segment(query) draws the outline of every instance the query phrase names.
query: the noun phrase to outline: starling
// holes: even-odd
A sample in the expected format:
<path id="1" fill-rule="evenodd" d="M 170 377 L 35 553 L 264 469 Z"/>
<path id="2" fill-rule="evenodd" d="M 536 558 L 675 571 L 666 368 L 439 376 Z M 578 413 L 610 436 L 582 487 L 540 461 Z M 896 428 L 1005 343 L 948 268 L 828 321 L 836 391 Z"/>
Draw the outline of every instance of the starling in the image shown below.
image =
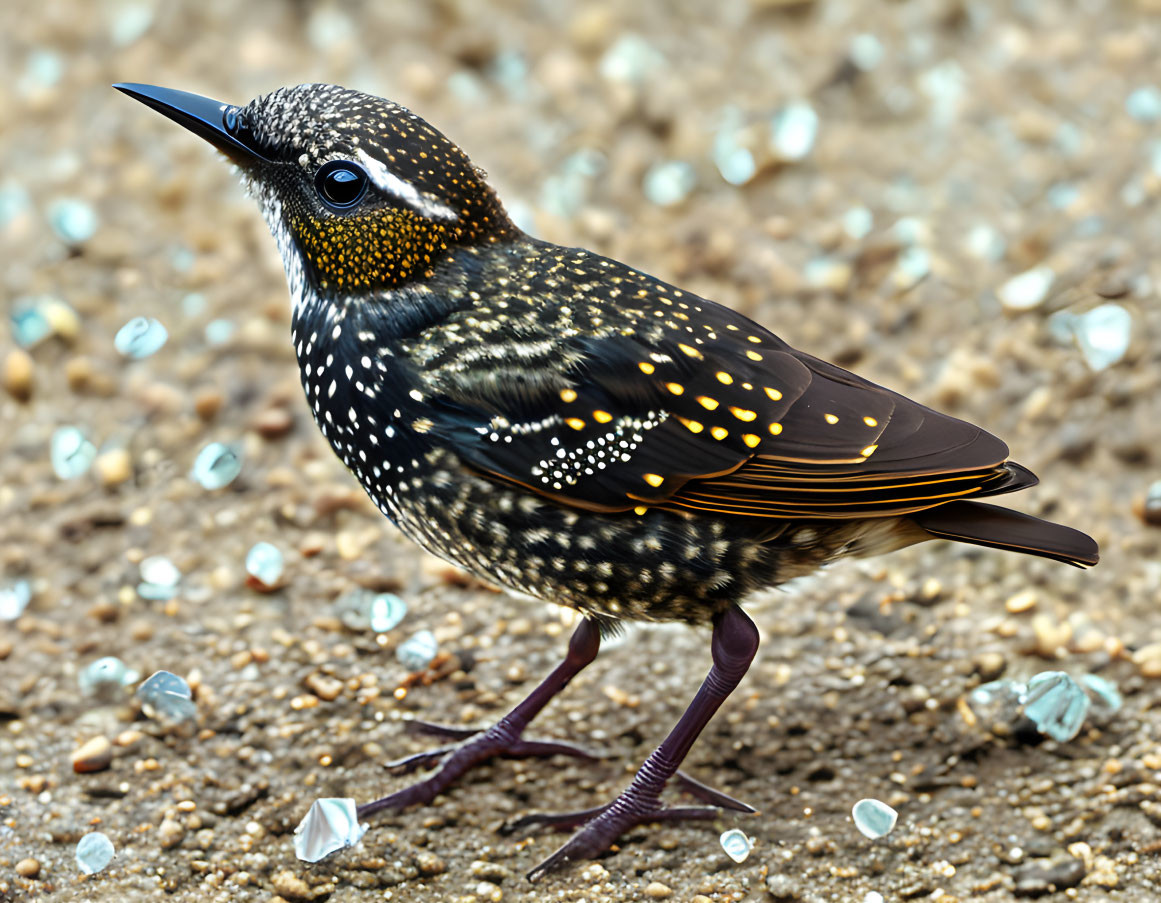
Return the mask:
<path id="1" fill-rule="evenodd" d="M 440 762 L 433 775 L 359 809 L 359 815 L 430 801 L 475 764 L 498 755 L 580 754 L 572 744 L 523 739 L 528 722 L 597 654 L 601 637 L 625 619 L 712 625 L 712 668 L 678 724 L 611 804 L 582 812 L 535 816 L 528 821 L 579 829 L 529 876 L 605 851 L 626 829 L 643 822 L 712 817 L 719 807 L 753 810 L 677 770 L 696 738 L 743 676 L 757 649 L 757 629 L 739 606 L 751 592 L 803 575 L 840 557 L 873 555 L 939 537 L 1087 566 L 1099 560 L 1095 541 L 1075 530 L 977 500 L 1035 485 L 1036 476 L 1008 458 L 1007 445 L 975 425 L 944 415 L 790 346 L 767 329 L 732 310 L 596 253 L 539 241 L 515 227 L 480 171 L 457 146 L 415 114 L 387 100 L 324 83 L 282 88 L 240 107 L 153 85 L 115 86 L 209 141 L 232 161 L 261 208 L 284 262 L 293 307 L 292 339 L 308 404 L 322 433 L 384 515 L 423 548 L 490 582 L 582 612 L 565 660 L 495 727 L 476 733 L 443 729 L 455 744 L 406 761 L 411 766 Z M 666 808 L 659 795 L 671 779 L 700 799 L 702 807 Z"/>

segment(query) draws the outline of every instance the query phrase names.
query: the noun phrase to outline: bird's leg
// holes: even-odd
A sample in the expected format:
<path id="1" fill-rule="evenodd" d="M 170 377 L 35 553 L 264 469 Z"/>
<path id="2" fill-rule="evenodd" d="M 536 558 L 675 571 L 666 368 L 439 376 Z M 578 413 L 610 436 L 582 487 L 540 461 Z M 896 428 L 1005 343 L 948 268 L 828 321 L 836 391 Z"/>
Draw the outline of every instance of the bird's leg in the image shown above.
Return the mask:
<path id="1" fill-rule="evenodd" d="M 391 766 L 411 770 L 436 759 L 443 759 L 439 769 L 428 777 L 381 799 L 358 807 L 358 817 L 362 818 L 384 809 L 400 809 L 418 803 L 429 803 L 475 765 L 495 757 L 519 757 L 546 756 L 559 753 L 587 758 L 593 757 L 578 746 L 562 742 L 524 740 L 521 733 L 548 702 L 568 684 L 574 676 L 595 659 L 600 645 L 600 633 L 595 621 L 584 619 L 571 636 L 566 657 L 528 696 L 492 727 L 479 732 L 422 723 L 418 727 L 424 732 L 441 734 L 461 742 L 394 762 Z"/>
<path id="2" fill-rule="evenodd" d="M 529 879 L 534 881 L 549 871 L 576 860 L 594 857 L 605 851 L 626 830 L 635 825 L 657 821 L 714 818 L 720 807 L 750 809 L 726 796 L 703 786 L 702 799 L 713 804 L 707 807 L 664 808 L 659 795 L 669 779 L 673 777 L 696 739 L 725 699 L 736 687 L 746 672 L 758 648 L 758 632 L 752 621 L 738 608 L 734 606 L 715 618 L 712 643 L 713 664 L 701 687 L 673 730 L 643 764 L 627 788 L 607 806 L 570 815 L 526 818 L 522 822 L 560 825 L 573 823 L 582 818 L 589 819 L 571 839 L 529 873 Z"/>

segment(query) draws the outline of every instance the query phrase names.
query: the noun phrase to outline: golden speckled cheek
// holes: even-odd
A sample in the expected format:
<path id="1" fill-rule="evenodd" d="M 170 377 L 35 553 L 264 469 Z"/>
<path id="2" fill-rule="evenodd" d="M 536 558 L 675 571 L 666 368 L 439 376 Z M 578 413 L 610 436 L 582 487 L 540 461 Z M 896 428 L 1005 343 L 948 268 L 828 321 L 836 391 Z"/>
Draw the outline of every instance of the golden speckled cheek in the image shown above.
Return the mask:
<path id="1" fill-rule="evenodd" d="M 320 218 L 310 215 L 293 220 L 292 227 L 301 244 L 306 260 L 315 273 L 319 287 L 349 290 L 396 287 L 412 277 L 430 270 L 448 249 L 446 228 L 407 209 L 379 209 L 363 215 L 345 215 Z"/>

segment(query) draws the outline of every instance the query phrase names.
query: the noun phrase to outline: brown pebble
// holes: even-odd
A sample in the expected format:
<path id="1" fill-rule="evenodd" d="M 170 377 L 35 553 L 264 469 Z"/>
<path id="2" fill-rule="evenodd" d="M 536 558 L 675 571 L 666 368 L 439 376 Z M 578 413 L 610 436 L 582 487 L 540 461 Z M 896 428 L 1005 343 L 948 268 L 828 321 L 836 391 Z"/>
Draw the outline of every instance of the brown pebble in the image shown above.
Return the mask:
<path id="1" fill-rule="evenodd" d="M 86 742 L 72 754 L 72 766 L 75 773 L 90 773 L 105 770 L 110 766 L 112 758 L 112 746 L 108 739 L 103 736 L 97 736 Z"/>
<path id="2" fill-rule="evenodd" d="M 1143 676 L 1152 678 L 1161 677 L 1161 643 L 1152 643 L 1141 647 L 1133 653 L 1132 660 L 1138 667 Z"/>
<path id="3" fill-rule="evenodd" d="M 0 639 L 0 660 L 4 660 L 10 655 L 13 649 L 12 643 L 8 640 Z"/>
<path id="4" fill-rule="evenodd" d="M 171 818 L 166 818 L 162 822 L 158 829 L 157 836 L 162 849 L 170 849 L 180 844 L 184 838 L 187 829 L 179 822 Z"/>
<path id="5" fill-rule="evenodd" d="M 1156 481 L 1149 487 L 1144 496 L 1137 499 L 1133 505 L 1133 510 L 1137 517 L 1149 526 L 1161 527 L 1161 481 Z"/>
<path id="6" fill-rule="evenodd" d="M 132 475 L 132 465 L 128 448 L 114 448 L 98 455 L 93 462 L 93 468 L 103 485 L 109 487 L 121 484 L 129 480 Z"/>
<path id="7" fill-rule="evenodd" d="M 270 440 L 279 438 L 287 434 L 293 426 L 294 421 L 292 415 L 284 408 L 275 406 L 268 408 L 258 414 L 251 422 L 251 427 L 264 438 Z"/>
<path id="8" fill-rule="evenodd" d="M 337 679 L 314 671 L 303 682 L 305 687 L 321 699 L 325 701 L 334 701 L 343 691 L 343 682 Z"/>
<path id="9" fill-rule="evenodd" d="M 415 854 L 414 859 L 415 865 L 423 876 L 433 876 L 441 874 L 446 871 L 446 866 L 443 860 L 436 854 L 425 850 L 421 850 Z"/>
<path id="10" fill-rule="evenodd" d="M 13 348 L 7 355 L 4 362 L 3 378 L 6 391 L 17 401 L 26 402 L 31 398 L 33 386 L 33 360 L 27 352 L 20 348 Z"/>
<path id="11" fill-rule="evenodd" d="M 310 886 L 300 877 L 289 870 L 284 870 L 275 874 L 271 881 L 274 891 L 281 896 L 290 900 L 304 900 L 313 898 Z"/>
<path id="12" fill-rule="evenodd" d="M 1034 590 L 1024 590 L 1013 595 L 1006 600 L 1005 607 L 1008 612 L 1013 614 L 1026 612 L 1035 608 L 1038 602 L 1038 596 Z"/>
<path id="13" fill-rule="evenodd" d="M 17 863 L 15 867 L 16 873 L 21 877 L 31 879 L 35 879 L 39 874 L 41 866 L 38 860 L 31 858 L 25 858 Z"/>
<path id="14" fill-rule="evenodd" d="M 224 402 L 222 394 L 215 389 L 204 389 L 197 392 L 194 401 L 194 408 L 198 417 L 204 421 L 210 421 L 218 414 Z"/>
<path id="15" fill-rule="evenodd" d="M 671 888 L 661 882 L 655 881 L 651 881 L 644 889 L 645 895 L 655 899 L 664 899 L 670 897 L 673 892 Z"/>
<path id="16" fill-rule="evenodd" d="M 87 357 L 77 356 L 68 360 L 65 367 L 66 380 L 71 390 L 78 392 L 83 391 L 89 387 L 93 377 L 93 364 Z"/>

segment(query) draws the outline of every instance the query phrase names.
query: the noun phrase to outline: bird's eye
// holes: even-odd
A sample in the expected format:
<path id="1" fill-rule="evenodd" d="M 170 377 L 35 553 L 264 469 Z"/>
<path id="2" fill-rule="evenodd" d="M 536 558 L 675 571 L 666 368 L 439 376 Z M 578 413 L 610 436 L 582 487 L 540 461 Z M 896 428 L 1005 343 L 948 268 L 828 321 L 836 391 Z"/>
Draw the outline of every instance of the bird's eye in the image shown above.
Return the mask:
<path id="1" fill-rule="evenodd" d="M 319 169 L 315 179 L 315 186 L 322 200 L 329 206 L 336 209 L 346 209 L 357 203 L 365 191 L 368 181 L 367 174 L 361 166 L 350 161 L 334 160 L 325 164 Z"/>
<path id="2" fill-rule="evenodd" d="M 225 127 L 231 133 L 235 132 L 238 126 L 238 108 L 234 106 L 228 106 L 223 113 L 223 119 Z"/>

